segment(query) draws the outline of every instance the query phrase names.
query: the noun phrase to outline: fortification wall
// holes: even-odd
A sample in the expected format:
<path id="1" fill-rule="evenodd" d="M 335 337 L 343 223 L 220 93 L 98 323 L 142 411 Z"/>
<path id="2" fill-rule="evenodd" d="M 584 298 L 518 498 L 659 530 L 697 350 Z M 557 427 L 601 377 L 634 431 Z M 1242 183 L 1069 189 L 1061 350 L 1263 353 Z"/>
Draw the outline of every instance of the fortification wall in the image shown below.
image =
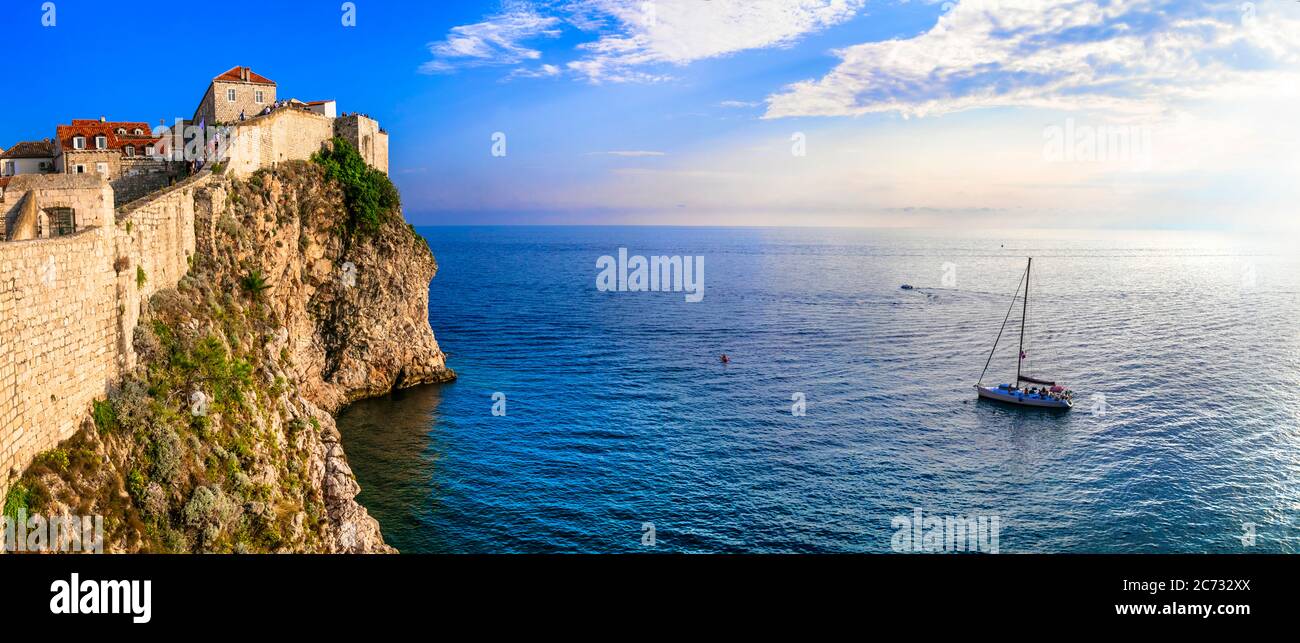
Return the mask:
<path id="1" fill-rule="evenodd" d="M 37 455 L 71 436 L 88 416 L 92 401 L 103 397 L 122 373 L 136 365 L 132 339 L 143 301 L 160 289 L 174 286 L 187 271 L 195 247 L 194 192 L 205 188 L 213 176 L 206 172 L 117 210 L 114 222 L 91 227 L 68 236 L 0 244 L 0 493 Z"/>
<path id="2" fill-rule="evenodd" d="M 0 243 L 0 498 L 10 483 L 36 456 L 72 436 L 88 417 L 93 401 L 106 395 L 110 387 L 136 363 L 132 340 L 143 302 L 160 289 L 174 286 L 186 273 L 196 245 L 196 207 L 206 228 L 198 234 L 209 242 L 217 210 L 224 206 L 224 191 L 208 171 L 113 210 L 114 190 L 103 180 L 60 175 L 60 179 L 15 177 L 0 204 L 0 225 L 7 229 L 28 192 L 37 193 L 39 206 L 65 205 L 78 210 L 77 232 L 67 236 Z M 334 119 L 297 109 L 283 109 L 237 125 L 226 163 L 228 173 L 242 177 L 280 162 L 307 159 L 337 134 L 353 140 L 372 165 L 387 172 L 387 135 L 369 118 Z"/>
<path id="3" fill-rule="evenodd" d="M 111 222 L 114 196 L 109 184 L 98 176 L 85 174 L 81 175 L 50 174 L 46 175 L 22 175 L 14 177 L 0 202 L 0 220 L 6 239 L 17 239 L 32 238 L 22 234 L 16 234 L 14 227 L 25 197 L 35 193 L 39 208 L 64 207 L 72 208 L 77 212 L 76 229 L 107 225 Z M 52 236 L 48 228 L 40 231 L 40 236 Z M 36 236 L 35 231 L 25 231 L 32 233 L 32 237 Z"/>
<path id="4" fill-rule="evenodd" d="M 0 474 L 0 486 L 6 487 L 9 478 L 17 475 L 39 453 L 58 444 L 76 431 L 94 399 L 104 395 L 110 382 L 119 374 L 118 352 L 119 328 L 119 278 L 114 269 L 114 226 L 98 226 L 60 238 L 0 243 Z"/>
<path id="5" fill-rule="evenodd" d="M 148 157 L 135 157 L 130 159 L 122 158 L 122 170 L 119 177 L 111 181 L 116 205 L 121 206 L 169 186 L 174 178 L 181 174 L 180 165 L 156 160 Z"/>
<path id="6" fill-rule="evenodd" d="M 276 163 L 292 160 L 306 160 L 334 137 L 334 120 L 323 115 L 296 109 L 280 109 L 268 115 L 260 116 L 235 126 L 227 161 L 228 170 L 237 176 L 247 176 L 262 167 L 271 167 Z"/>
<path id="7" fill-rule="evenodd" d="M 366 162 L 373 167 L 387 174 L 388 170 L 388 134 L 380 129 L 378 122 L 368 117 L 356 113 L 336 119 L 335 124 L 336 135 L 350 142 Z"/>

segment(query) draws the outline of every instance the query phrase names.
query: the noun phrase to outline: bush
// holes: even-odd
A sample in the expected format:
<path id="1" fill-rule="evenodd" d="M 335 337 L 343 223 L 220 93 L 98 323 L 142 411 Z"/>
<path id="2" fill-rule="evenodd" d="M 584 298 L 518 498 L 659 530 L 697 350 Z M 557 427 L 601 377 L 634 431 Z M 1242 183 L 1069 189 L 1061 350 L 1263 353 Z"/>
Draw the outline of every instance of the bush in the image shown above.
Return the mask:
<path id="1" fill-rule="evenodd" d="M 145 272 L 141 266 L 137 266 L 136 277 L 137 288 L 142 288 L 147 281 L 147 277 Z"/>
<path id="2" fill-rule="evenodd" d="M 313 154 L 312 161 L 324 167 L 326 179 L 338 182 L 342 188 L 349 215 L 348 230 L 366 235 L 377 233 L 390 212 L 400 206 L 400 194 L 387 175 L 367 165 L 357 151 L 346 140 L 336 137 L 331 150 L 324 150 Z"/>
<path id="3" fill-rule="evenodd" d="M 266 290 L 270 288 L 270 285 L 260 270 L 254 269 L 245 275 L 241 280 L 241 284 L 244 290 L 255 297 L 260 295 Z"/>
<path id="4" fill-rule="evenodd" d="M 92 402 L 92 417 L 95 425 L 101 433 L 106 433 L 114 430 L 118 425 L 118 421 L 116 412 L 111 402 L 105 400 Z"/>
<path id="5" fill-rule="evenodd" d="M 42 453 L 36 456 L 34 460 L 35 464 L 42 465 L 58 472 L 65 472 L 69 465 L 70 460 L 68 450 L 56 448 Z"/>
<path id="6" fill-rule="evenodd" d="M 10 518 L 17 519 L 19 512 L 27 512 L 29 508 L 29 500 L 30 492 L 28 488 L 20 482 L 15 482 L 9 490 L 4 502 L 3 515 Z"/>
<path id="7" fill-rule="evenodd" d="M 145 498 L 145 491 L 148 485 L 148 481 L 143 473 L 138 469 L 134 469 L 129 472 L 126 482 L 127 491 L 134 501 L 139 505 L 143 505 Z"/>

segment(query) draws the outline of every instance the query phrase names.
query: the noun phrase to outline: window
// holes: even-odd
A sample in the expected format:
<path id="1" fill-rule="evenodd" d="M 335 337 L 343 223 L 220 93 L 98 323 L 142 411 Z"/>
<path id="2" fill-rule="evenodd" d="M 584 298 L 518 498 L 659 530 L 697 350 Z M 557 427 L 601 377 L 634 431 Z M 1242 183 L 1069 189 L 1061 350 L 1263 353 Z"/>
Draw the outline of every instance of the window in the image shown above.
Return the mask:
<path id="1" fill-rule="evenodd" d="M 71 208 L 59 207 L 45 209 L 47 220 L 51 229 L 51 236 L 61 236 L 74 233 L 76 228 L 75 211 Z"/>
<path id="2" fill-rule="evenodd" d="M 109 173 L 109 167 L 107 163 L 96 163 L 96 173 L 102 176 L 107 177 Z"/>
<path id="3" fill-rule="evenodd" d="M 107 148 L 107 136 L 100 135 L 95 137 L 95 145 L 96 149 L 102 150 Z"/>
<path id="4" fill-rule="evenodd" d="M 13 176 L 13 161 L 4 161 L 2 170 L 0 173 L 6 176 Z"/>
<path id="5" fill-rule="evenodd" d="M 124 128 L 119 128 L 116 130 L 116 134 L 120 136 L 125 136 L 126 134 L 126 129 Z"/>
<path id="6" fill-rule="evenodd" d="M 227 90 L 227 96 L 228 102 L 236 102 L 236 90 L 233 88 Z"/>
<path id="7" fill-rule="evenodd" d="M 145 155 L 151 157 L 155 155 L 155 148 L 152 144 L 145 147 Z"/>
<path id="8" fill-rule="evenodd" d="M 51 169 L 51 163 L 47 161 L 41 161 L 39 164 L 39 170 L 46 172 Z"/>
<path id="9" fill-rule="evenodd" d="M 142 136 L 143 134 L 143 130 L 139 128 L 135 128 L 133 132 L 133 135 L 138 136 Z"/>
<path id="10" fill-rule="evenodd" d="M 86 145 L 86 140 L 84 136 L 77 136 L 73 138 L 73 148 L 78 150 L 85 149 Z"/>
<path id="11" fill-rule="evenodd" d="M 262 90 L 256 90 L 255 95 L 255 99 L 256 103 L 261 104 L 264 102 L 264 94 Z"/>
<path id="12" fill-rule="evenodd" d="M 78 164 L 74 166 L 74 173 L 79 174 L 85 173 L 85 164 Z"/>
<path id="13" fill-rule="evenodd" d="M 125 156 L 131 157 L 135 157 L 135 147 L 131 145 L 127 145 L 124 149 Z"/>

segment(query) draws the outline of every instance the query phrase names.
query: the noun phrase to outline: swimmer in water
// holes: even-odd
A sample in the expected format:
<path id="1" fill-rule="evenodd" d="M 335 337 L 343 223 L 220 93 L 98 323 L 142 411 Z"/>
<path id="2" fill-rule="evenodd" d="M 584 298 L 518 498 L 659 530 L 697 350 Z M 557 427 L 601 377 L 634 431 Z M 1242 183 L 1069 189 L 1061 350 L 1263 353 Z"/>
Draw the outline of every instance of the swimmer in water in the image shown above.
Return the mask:
<path id="1" fill-rule="evenodd" d="M 723 353 L 720 357 L 720 359 L 721 363 L 726 364 L 730 362 L 730 359 L 727 354 Z"/>

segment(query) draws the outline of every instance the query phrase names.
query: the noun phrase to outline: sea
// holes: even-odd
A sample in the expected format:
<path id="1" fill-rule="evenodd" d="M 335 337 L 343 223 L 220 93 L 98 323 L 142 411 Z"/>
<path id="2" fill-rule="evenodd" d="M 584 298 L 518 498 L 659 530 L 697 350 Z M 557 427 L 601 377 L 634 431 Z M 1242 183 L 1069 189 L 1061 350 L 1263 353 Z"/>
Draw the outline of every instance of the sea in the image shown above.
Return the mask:
<path id="1" fill-rule="evenodd" d="M 338 416 L 344 446 L 362 489 L 358 499 L 378 520 L 387 541 L 404 553 L 833 553 L 917 551 L 913 528 L 980 519 L 996 530 L 997 552 L 1296 552 L 1300 541 L 1300 264 L 1294 246 L 1280 239 L 1201 231 L 941 230 L 660 227 L 420 227 L 440 267 L 430 286 L 429 322 L 459 379 L 352 404 Z M 657 291 L 621 291 L 600 282 L 602 269 L 622 250 L 629 256 L 679 257 L 704 265 L 698 302 L 664 282 Z M 1074 391 L 1075 408 L 1067 413 L 976 400 L 976 381 L 1003 383 L 1015 377 L 1024 312 L 1024 373 L 1058 382 Z M 1033 257 L 1028 306 L 1015 295 L 1029 257 Z"/>

